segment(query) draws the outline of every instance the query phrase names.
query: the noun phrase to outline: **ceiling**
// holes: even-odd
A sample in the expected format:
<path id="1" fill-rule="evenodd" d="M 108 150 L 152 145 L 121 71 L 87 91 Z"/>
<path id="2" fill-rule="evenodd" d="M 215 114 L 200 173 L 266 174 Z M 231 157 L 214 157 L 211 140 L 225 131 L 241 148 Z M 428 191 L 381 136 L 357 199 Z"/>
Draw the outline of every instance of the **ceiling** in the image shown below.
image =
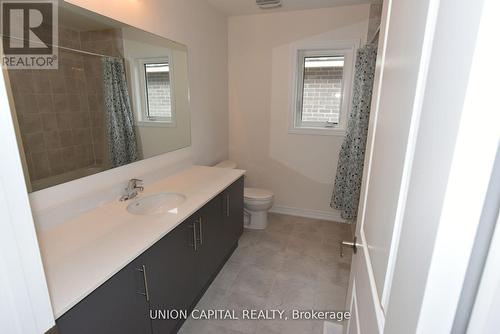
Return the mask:
<path id="1" fill-rule="evenodd" d="M 263 10 L 257 7 L 255 0 L 206 0 L 215 8 L 229 16 L 255 14 L 285 11 L 321 8 L 348 5 L 372 3 L 380 3 L 380 0 L 282 0 L 282 5 L 280 8 Z"/>

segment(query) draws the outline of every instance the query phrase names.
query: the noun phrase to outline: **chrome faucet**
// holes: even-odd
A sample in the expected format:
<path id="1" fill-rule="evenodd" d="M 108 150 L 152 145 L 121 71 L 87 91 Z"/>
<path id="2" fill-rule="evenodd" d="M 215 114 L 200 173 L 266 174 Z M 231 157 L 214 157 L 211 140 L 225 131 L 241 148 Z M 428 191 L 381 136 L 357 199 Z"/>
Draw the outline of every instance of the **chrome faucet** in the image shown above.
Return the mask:
<path id="1" fill-rule="evenodd" d="M 127 186 L 125 189 L 125 193 L 120 199 L 120 201 L 126 201 L 135 198 L 138 194 L 138 193 L 143 191 L 145 189 L 142 185 L 143 180 L 137 179 L 130 179 Z"/>

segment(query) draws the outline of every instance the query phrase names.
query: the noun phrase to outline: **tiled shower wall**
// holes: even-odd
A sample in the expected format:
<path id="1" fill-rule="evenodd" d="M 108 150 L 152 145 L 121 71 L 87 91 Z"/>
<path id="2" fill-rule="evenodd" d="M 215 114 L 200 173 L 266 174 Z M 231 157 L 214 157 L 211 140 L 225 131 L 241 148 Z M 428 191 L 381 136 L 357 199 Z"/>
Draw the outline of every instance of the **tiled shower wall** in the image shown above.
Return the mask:
<path id="1" fill-rule="evenodd" d="M 315 68 L 305 68 L 304 73 L 304 87 L 303 100 L 302 121 L 324 122 L 329 121 L 337 123 L 339 119 L 342 91 L 342 87 L 343 67 L 319 67 Z"/>
<path id="2" fill-rule="evenodd" d="M 106 138 L 105 131 L 100 57 L 59 49 L 59 70 L 10 70 L 9 74 L 22 140 L 31 181 L 37 180 L 88 167 L 101 166 L 105 161 Z M 121 55 L 122 46 L 120 34 L 113 30 L 90 33 L 84 33 L 60 26 L 59 37 L 59 45 L 66 47 L 86 50 L 113 55 Z M 99 36 L 99 41 L 90 42 L 89 36 Z"/>

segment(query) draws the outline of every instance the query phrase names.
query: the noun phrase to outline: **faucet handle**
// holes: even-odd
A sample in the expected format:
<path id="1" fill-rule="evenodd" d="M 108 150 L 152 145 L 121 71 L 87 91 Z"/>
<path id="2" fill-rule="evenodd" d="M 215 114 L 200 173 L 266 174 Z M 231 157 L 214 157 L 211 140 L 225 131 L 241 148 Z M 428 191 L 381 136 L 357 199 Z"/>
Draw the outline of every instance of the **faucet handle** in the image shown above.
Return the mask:
<path id="1" fill-rule="evenodd" d="M 129 180 L 127 186 L 124 190 L 125 190 L 125 194 L 120 198 L 120 201 L 126 201 L 130 199 L 135 198 L 138 194 L 138 192 L 143 192 L 144 188 L 142 185 L 143 180 L 142 180 L 134 178 Z"/>
<path id="2" fill-rule="evenodd" d="M 142 185 L 143 181 L 144 180 L 134 178 L 129 181 L 135 185 Z"/>
<path id="3" fill-rule="evenodd" d="M 144 191 L 143 182 L 143 180 L 133 178 L 135 179 L 131 179 L 130 181 L 132 185 L 132 188 L 140 192 Z"/>

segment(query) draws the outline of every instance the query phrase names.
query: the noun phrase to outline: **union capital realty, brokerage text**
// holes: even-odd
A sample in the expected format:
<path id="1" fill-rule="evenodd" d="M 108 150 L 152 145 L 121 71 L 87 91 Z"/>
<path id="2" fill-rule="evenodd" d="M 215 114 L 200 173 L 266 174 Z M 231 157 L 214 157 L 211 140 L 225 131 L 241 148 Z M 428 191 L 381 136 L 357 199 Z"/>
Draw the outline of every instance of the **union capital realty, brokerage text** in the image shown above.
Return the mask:
<path id="1" fill-rule="evenodd" d="M 338 321 L 349 320 L 351 316 L 350 311 L 336 311 L 314 310 L 302 310 L 294 309 L 289 311 L 282 309 L 244 309 L 240 310 L 224 309 L 195 309 L 190 312 L 186 310 L 177 310 L 157 309 L 155 310 L 150 310 L 149 315 L 152 320 L 186 320 L 190 318 L 196 320 L 323 320 Z"/>

